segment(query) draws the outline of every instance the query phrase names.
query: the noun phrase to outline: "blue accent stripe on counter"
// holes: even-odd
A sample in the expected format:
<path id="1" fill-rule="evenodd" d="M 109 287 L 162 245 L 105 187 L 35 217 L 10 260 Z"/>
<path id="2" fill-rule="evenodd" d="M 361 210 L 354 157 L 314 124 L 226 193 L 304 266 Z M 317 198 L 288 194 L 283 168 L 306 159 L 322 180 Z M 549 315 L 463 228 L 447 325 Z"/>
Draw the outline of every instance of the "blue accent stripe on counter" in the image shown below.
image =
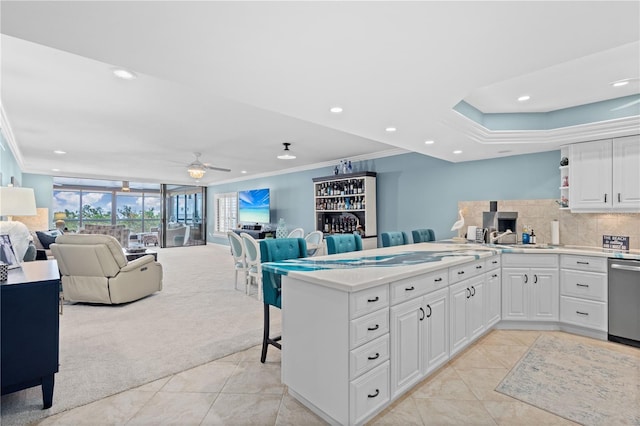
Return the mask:
<path id="1" fill-rule="evenodd" d="M 307 272 L 323 270 L 348 269 L 366 268 L 373 267 L 389 267 L 404 266 L 434 262 L 438 262 L 447 257 L 454 257 L 459 256 L 472 257 L 475 259 L 480 259 L 480 252 L 472 250 L 457 250 L 453 251 L 412 251 L 386 255 L 364 256 L 349 258 L 342 258 L 334 259 L 328 258 L 315 260 L 312 258 L 305 258 L 293 259 L 276 262 L 269 262 L 261 265 L 264 271 L 285 275 L 292 271 Z M 481 251 L 486 255 L 487 251 Z M 496 255 L 500 251 L 495 251 Z"/>

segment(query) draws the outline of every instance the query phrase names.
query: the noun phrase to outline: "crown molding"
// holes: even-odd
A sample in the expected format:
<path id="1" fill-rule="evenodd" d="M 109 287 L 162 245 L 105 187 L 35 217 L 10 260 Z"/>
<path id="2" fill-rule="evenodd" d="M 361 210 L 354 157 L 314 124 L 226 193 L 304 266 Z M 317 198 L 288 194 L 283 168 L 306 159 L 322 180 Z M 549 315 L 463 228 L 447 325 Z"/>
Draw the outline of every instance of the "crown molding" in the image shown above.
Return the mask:
<path id="1" fill-rule="evenodd" d="M 24 170 L 24 160 L 22 155 L 15 141 L 15 138 L 9 121 L 5 111 L 2 104 L 0 102 L 0 129 L 14 157 L 16 162 L 21 170 Z"/>
<path id="2" fill-rule="evenodd" d="M 458 131 L 478 143 L 487 145 L 496 144 L 530 144 L 551 145 L 581 142 L 640 134 L 640 116 L 632 116 L 553 129 L 539 130 L 501 130 L 497 131 L 491 130 L 468 118 L 464 115 L 454 110 L 450 120 L 444 120 L 444 124 Z"/>

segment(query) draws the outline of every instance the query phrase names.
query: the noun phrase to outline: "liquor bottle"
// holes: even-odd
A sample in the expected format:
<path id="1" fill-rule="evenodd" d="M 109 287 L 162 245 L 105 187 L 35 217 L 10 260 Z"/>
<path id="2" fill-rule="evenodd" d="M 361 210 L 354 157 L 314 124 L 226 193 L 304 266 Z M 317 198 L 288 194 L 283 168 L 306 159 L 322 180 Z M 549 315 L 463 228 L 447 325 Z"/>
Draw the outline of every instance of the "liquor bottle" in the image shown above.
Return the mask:
<path id="1" fill-rule="evenodd" d="M 536 241 L 537 239 L 533 229 L 531 229 L 530 240 L 530 244 L 536 244 Z"/>
<path id="2" fill-rule="evenodd" d="M 347 173 L 347 161 L 346 159 L 342 161 L 341 160 L 342 168 L 342 173 L 345 174 Z"/>
<path id="3" fill-rule="evenodd" d="M 329 232 L 329 222 L 328 218 L 325 218 L 324 232 L 327 233 Z"/>
<path id="4" fill-rule="evenodd" d="M 352 165 L 350 160 L 349 159 L 347 167 L 347 171 L 348 173 L 352 173 Z"/>

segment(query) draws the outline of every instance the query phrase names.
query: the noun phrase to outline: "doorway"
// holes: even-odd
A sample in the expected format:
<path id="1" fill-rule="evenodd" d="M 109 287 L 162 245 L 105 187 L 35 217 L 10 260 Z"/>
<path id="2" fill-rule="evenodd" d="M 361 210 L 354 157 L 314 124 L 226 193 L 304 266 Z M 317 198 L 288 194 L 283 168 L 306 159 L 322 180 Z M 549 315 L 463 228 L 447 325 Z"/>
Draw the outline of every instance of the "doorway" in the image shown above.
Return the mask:
<path id="1" fill-rule="evenodd" d="M 162 226 L 159 237 L 161 247 L 171 247 L 201 245 L 206 245 L 206 187 L 162 184 L 161 189 L 163 208 Z"/>

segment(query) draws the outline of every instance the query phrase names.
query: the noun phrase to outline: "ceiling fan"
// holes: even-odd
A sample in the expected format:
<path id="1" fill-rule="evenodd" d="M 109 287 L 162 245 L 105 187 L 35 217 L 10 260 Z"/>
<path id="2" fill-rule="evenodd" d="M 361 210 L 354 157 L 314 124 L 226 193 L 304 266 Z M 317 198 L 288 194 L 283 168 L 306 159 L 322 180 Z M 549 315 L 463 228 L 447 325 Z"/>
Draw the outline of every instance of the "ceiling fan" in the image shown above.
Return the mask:
<path id="1" fill-rule="evenodd" d="M 230 172 L 230 169 L 215 167 L 208 164 L 200 161 L 199 158 L 202 154 L 198 152 L 194 152 L 196 159 L 191 163 L 187 167 L 190 177 L 197 179 L 202 179 L 207 170 L 214 170 L 219 171 Z"/>

